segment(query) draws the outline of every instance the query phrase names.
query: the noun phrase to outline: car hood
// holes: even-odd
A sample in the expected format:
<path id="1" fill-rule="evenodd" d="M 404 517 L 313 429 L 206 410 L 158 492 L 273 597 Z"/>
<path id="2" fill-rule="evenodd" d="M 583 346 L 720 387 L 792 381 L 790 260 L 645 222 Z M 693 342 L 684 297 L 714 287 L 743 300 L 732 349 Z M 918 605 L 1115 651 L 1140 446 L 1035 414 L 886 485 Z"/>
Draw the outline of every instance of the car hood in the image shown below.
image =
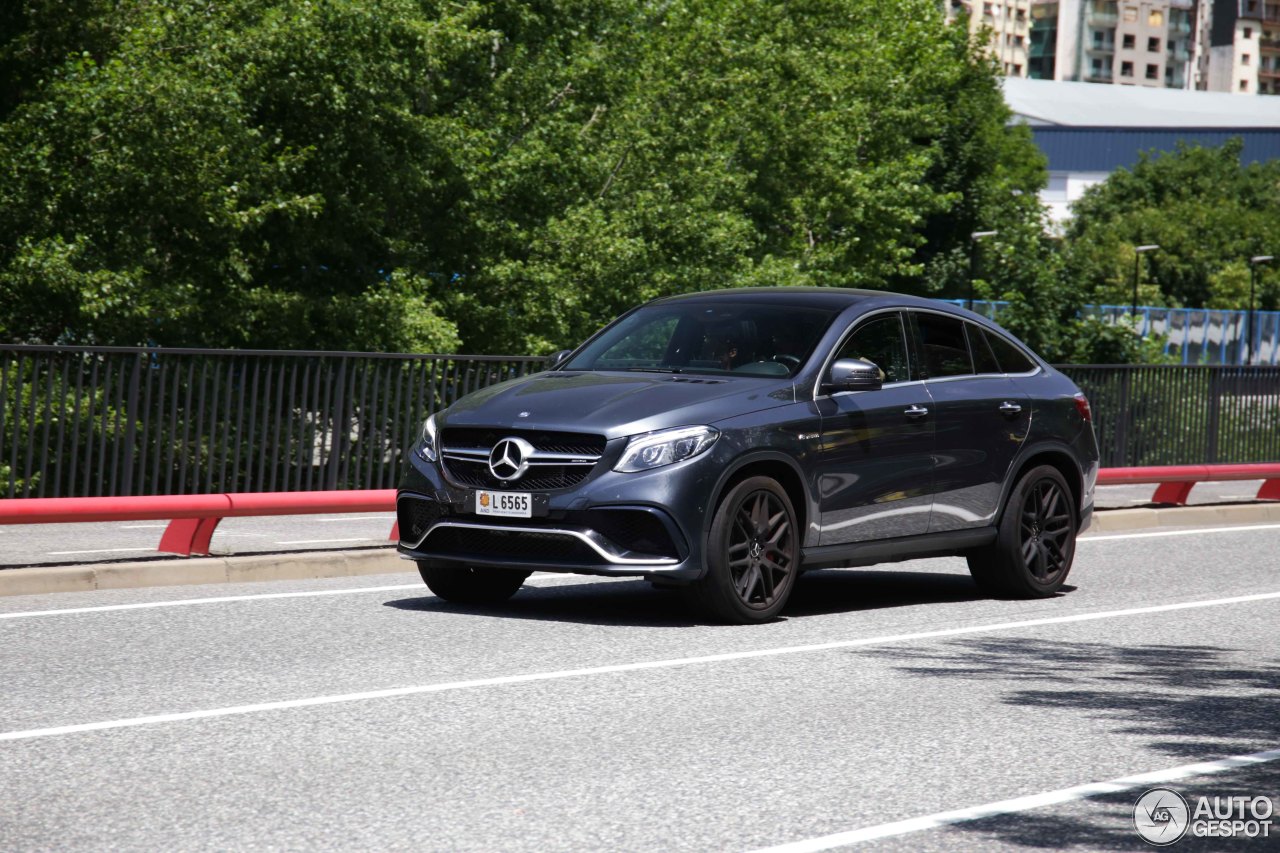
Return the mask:
<path id="1" fill-rule="evenodd" d="M 610 439 L 678 426 L 710 424 L 723 419 L 791 403 L 795 398 L 793 379 L 648 373 L 558 371 L 541 373 L 487 387 L 458 400 L 437 419 L 441 426 L 486 426 L 596 433 Z"/>

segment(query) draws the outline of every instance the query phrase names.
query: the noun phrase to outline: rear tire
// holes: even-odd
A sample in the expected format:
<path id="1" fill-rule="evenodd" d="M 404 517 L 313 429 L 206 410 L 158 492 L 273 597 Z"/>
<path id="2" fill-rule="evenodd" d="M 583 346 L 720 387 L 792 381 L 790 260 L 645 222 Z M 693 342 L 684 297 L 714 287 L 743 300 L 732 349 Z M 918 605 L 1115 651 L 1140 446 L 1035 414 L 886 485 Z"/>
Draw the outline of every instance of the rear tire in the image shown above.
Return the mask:
<path id="1" fill-rule="evenodd" d="M 480 568 L 433 563 L 428 561 L 417 561 L 419 572 L 428 588 L 440 598 L 451 602 L 467 604 L 490 604 L 505 601 L 513 596 L 530 574 L 519 570 Z"/>
<path id="2" fill-rule="evenodd" d="M 689 593 L 701 607 L 717 619 L 734 624 L 762 623 L 773 620 L 784 607 L 792 590 L 799 566 L 800 542 L 795 513 L 787 492 L 772 478 L 758 476 L 746 479 L 729 490 L 717 507 L 707 539 L 705 556 L 707 567 L 704 577 L 689 588 Z"/>
<path id="3" fill-rule="evenodd" d="M 1076 507 L 1070 490 L 1062 474 L 1053 466 L 1041 465 L 1025 473 L 1011 492 L 998 527 L 997 539 L 992 545 L 970 552 L 967 557 L 970 572 L 978 586 L 985 592 L 996 597 L 1027 598 L 1045 598 L 1056 594 L 1062 586 L 1072 566 L 1078 525 Z"/>

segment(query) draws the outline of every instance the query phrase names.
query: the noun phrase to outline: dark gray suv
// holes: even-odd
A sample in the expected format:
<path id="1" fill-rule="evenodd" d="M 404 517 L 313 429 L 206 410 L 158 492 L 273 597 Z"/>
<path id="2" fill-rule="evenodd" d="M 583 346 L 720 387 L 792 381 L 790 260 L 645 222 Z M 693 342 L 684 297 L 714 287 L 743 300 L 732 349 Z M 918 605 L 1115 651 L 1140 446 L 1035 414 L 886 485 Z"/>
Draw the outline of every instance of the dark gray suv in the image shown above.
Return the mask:
<path id="1" fill-rule="evenodd" d="M 962 554 L 980 588 L 998 596 L 1047 597 L 1060 589 L 1072 565 L 1076 535 L 1089 524 L 1099 458 L 1088 403 L 1078 388 L 1001 328 L 976 314 L 930 300 L 880 292 L 832 289 L 777 288 L 728 290 L 655 300 L 623 315 L 545 372 L 484 388 L 426 420 L 398 495 L 399 551 L 417 564 L 428 587 L 443 599 L 474 604 L 511 597 L 533 570 L 641 576 L 657 584 L 680 586 L 718 618 L 734 622 L 765 622 L 780 613 L 801 571 Z"/>

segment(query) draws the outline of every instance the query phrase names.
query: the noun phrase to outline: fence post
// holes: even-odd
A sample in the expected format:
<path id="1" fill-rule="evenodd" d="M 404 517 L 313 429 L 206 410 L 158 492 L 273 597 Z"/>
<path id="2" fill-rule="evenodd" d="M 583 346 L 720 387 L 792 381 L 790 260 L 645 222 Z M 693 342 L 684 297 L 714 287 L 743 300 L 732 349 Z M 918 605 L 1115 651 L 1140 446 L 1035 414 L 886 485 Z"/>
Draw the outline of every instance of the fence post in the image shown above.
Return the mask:
<path id="1" fill-rule="evenodd" d="M 325 489 L 332 490 L 337 489 L 338 473 L 338 466 L 345 452 L 344 445 L 349 427 L 345 413 L 346 395 L 346 377 L 348 362 L 346 357 L 342 356 L 336 381 L 336 398 L 331 411 L 333 415 L 330 428 L 330 455 L 326 463 Z"/>
<path id="2" fill-rule="evenodd" d="M 1205 450 L 1206 464 L 1215 464 L 1218 460 L 1219 429 L 1220 423 L 1222 387 L 1222 368 L 1209 368 L 1210 373 L 1208 395 L 1209 396 L 1206 429 L 1206 446 Z"/>
<path id="3" fill-rule="evenodd" d="M 124 478 L 117 495 L 132 495 L 134 468 L 136 457 L 136 432 L 140 375 L 146 354 L 140 354 L 134 357 L 125 406 L 126 428 L 124 441 L 125 447 L 125 458 L 123 464 Z"/>
<path id="4" fill-rule="evenodd" d="M 1115 429 L 1116 465 L 1127 466 L 1136 464 L 1129 459 L 1128 446 L 1129 421 L 1131 412 L 1130 397 L 1132 374 L 1132 367 L 1122 367 L 1121 371 L 1118 398 L 1119 406 L 1115 416 Z"/>

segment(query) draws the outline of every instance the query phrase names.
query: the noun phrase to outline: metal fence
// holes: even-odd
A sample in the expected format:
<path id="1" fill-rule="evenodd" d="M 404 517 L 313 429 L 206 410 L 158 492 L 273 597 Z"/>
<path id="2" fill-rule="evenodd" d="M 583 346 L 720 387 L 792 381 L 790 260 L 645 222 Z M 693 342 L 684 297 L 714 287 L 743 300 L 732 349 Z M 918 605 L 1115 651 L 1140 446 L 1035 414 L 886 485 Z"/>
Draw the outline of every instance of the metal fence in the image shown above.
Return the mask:
<path id="1" fill-rule="evenodd" d="M 103 496 L 394 487 L 424 417 L 472 390 L 542 369 L 545 359 L 532 357 L 410 355 L 354 353 L 0 346 L 0 497 Z M 1104 466 L 1280 461 L 1280 367 L 1071 366 L 1063 368 L 1091 398 Z"/>
<path id="2" fill-rule="evenodd" d="M 414 355 L 362 353 L 0 346 L 0 497 L 107 496 L 394 487 L 401 473 L 402 460 L 426 416 L 472 390 L 541 369 L 546 359 L 530 357 Z"/>
<path id="3" fill-rule="evenodd" d="M 1079 385 L 1090 401 L 1095 415 L 1095 428 L 1104 467 L 1149 465 L 1280 462 L 1280 367 L 1168 366 L 1066 366 L 1059 368 Z"/>

